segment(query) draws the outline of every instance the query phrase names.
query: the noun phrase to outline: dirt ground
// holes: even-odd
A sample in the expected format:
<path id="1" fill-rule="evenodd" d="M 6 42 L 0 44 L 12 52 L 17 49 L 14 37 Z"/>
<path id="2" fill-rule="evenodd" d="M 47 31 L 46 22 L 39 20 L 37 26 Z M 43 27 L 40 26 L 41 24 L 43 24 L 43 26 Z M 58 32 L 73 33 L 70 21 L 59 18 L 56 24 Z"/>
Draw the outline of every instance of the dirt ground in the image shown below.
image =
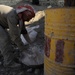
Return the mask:
<path id="1" fill-rule="evenodd" d="M 4 68 L 3 64 L 2 66 L 3 60 L 3 58 L 1 54 L 0 56 L 0 75 L 44 75 L 44 73 L 43 68 L 37 69 L 34 71 L 34 70 L 30 73 L 26 72 L 26 68 L 12 68 L 14 69 L 10 68 L 6 67 L 8 68 Z M 44 22 L 44 17 L 42 18 L 37 22 L 33 23 L 28 26 L 31 26 L 40 25 L 39 31 L 37 37 L 33 43 L 32 44 L 37 47 L 42 51 L 44 51 L 44 24 L 45 20 Z M 46 9 L 46 6 L 41 6 L 33 5 L 30 3 L 22 1 L 23 2 L 18 3 L 17 5 L 13 6 L 14 8 L 19 5 L 26 4 L 31 4 L 34 8 L 36 11 L 36 12 L 42 10 Z"/>

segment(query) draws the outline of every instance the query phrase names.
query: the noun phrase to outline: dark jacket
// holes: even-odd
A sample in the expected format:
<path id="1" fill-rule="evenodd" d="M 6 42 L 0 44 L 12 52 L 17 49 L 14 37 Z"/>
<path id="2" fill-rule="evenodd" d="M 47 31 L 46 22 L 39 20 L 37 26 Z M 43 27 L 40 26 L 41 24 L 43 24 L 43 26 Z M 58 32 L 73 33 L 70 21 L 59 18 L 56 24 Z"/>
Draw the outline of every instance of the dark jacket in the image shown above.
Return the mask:
<path id="1" fill-rule="evenodd" d="M 19 48 L 19 49 L 23 50 L 24 49 L 24 45 L 22 41 L 21 42 L 20 33 L 20 28 L 19 30 L 17 26 L 19 22 L 19 18 L 18 17 L 15 9 L 9 6 L 4 5 L 0 5 L 0 25 L 4 28 L 9 28 L 9 34 L 11 38 L 12 42 L 13 40 L 14 42 Z"/>

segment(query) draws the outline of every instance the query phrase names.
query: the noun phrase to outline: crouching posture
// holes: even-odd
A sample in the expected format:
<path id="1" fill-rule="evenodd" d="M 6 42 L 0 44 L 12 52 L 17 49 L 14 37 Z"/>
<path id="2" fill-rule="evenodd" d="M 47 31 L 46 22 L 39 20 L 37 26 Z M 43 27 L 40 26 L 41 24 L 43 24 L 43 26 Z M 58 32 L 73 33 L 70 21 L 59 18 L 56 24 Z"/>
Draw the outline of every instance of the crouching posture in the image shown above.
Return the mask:
<path id="1" fill-rule="evenodd" d="M 12 48 L 11 40 L 16 44 L 20 51 L 21 49 L 21 51 L 25 50 L 25 47 L 20 37 L 20 34 L 23 34 L 25 38 L 30 45 L 31 41 L 28 34 L 26 29 L 25 28 L 24 21 L 28 21 L 35 16 L 35 13 L 33 7 L 29 5 L 25 5 L 19 6 L 15 9 L 12 7 L 4 5 L 0 5 L 0 49 L 2 56 L 3 54 L 4 60 L 4 66 L 15 67 L 19 66 L 18 62 L 17 64 L 15 60 L 16 58 L 16 54 L 13 52 L 15 51 L 13 47 Z M 8 28 L 9 28 L 9 33 L 5 30 Z M 19 25 L 19 27 L 16 26 Z"/>

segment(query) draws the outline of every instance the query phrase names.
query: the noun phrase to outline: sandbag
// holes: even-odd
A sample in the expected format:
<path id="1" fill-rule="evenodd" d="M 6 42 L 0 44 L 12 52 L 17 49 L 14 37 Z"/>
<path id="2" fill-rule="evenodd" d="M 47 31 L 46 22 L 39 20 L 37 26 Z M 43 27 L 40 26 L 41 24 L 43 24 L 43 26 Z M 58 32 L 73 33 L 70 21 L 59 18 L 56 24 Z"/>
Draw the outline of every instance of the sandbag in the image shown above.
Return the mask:
<path id="1" fill-rule="evenodd" d="M 25 25 L 31 24 L 35 22 L 38 22 L 41 18 L 45 17 L 45 12 L 43 11 L 38 11 L 37 13 L 36 11 L 35 17 L 30 20 L 29 22 L 25 21 Z"/>
<path id="2" fill-rule="evenodd" d="M 31 46 L 33 45 L 29 46 L 29 47 L 27 51 L 28 51 L 28 53 L 24 51 L 22 53 L 23 57 L 20 58 L 20 61 L 24 64 L 28 66 L 30 66 L 39 65 L 44 63 L 44 51 L 45 50 L 41 49 L 40 48 L 36 43 L 35 45 Z M 39 28 L 39 26 L 40 25 L 28 28 L 27 29 L 28 32 L 31 40 L 34 41 L 37 35 L 37 32 L 33 29 Z M 22 34 L 21 33 L 21 38 L 23 42 L 25 45 L 28 44 L 26 40 L 24 38 Z"/>
<path id="3" fill-rule="evenodd" d="M 36 39 L 37 34 L 39 34 L 33 29 L 38 29 L 39 27 L 39 25 L 38 24 L 37 26 L 26 28 L 28 32 L 30 38 L 32 42 Z M 22 41 L 24 44 L 25 45 L 29 44 L 28 43 L 25 38 L 24 38 L 22 34 L 20 35 L 22 36 L 20 36 L 22 40 Z"/>
<path id="4" fill-rule="evenodd" d="M 42 49 L 42 53 L 37 46 L 33 46 L 35 47 L 30 48 L 30 51 L 33 53 L 29 53 L 23 52 L 23 56 L 24 57 L 20 58 L 20 61 L 24 64 L 28 66 L 32 66 L 36 65 L 34 66 L 39 65 L 44 63 L 44 51 Z"/>

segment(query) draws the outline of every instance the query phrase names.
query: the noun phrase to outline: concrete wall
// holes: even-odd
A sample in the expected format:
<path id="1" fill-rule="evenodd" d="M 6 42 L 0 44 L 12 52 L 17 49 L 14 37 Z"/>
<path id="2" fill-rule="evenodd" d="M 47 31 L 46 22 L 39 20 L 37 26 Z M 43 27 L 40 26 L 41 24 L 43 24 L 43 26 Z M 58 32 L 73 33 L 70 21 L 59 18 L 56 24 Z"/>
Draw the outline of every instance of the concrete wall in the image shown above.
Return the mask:
<path id="1" fill-rule="evenodd" d="M 62 6 L 60 7 L 64 6 L 64 0 L 39 0 L 41 5 L 47 5 L 58 6 Z"/>
<path id="2" fill-rule="evenodd" d="M 60 7 L 64 6 L 64 0 L 39 0 L 40 5 L 44 5 L 49 6 L 47 5 L 58 6 L 62 6 Z M 32 2 L 32 0 L 23 0 L 25 1 Z"/>
<path id="3" fill-rule="evenodd" d="M 19 2 L 23 0 L 0 0 L 0 4 L 11 5 L 9 6 L 15 5 Z"/>
<path id="4" fill-rule="evenodd" d="M 64 0 L 58 0 L 57 5 L 63 7 L 64 5 Z"/>

